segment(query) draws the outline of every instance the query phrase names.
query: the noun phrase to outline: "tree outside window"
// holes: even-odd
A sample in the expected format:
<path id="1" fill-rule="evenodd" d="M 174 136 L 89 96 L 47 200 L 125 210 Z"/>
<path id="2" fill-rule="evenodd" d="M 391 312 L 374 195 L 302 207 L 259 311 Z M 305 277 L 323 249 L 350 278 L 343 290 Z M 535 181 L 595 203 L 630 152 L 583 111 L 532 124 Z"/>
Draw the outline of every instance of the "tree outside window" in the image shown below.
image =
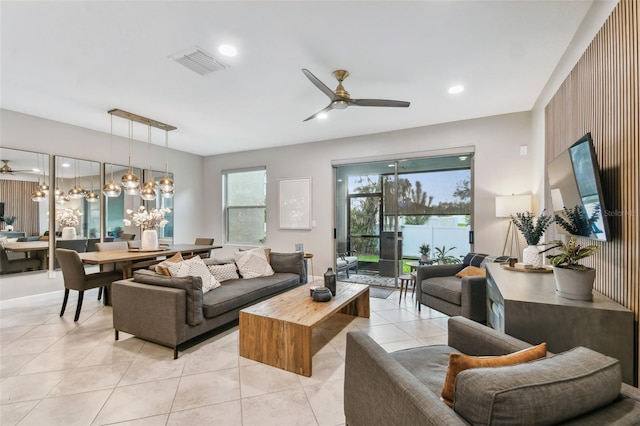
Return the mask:
<path id="1" fill-rule="evenodd" d="M 266 241 L 266 169 L 253 170 L 233 171 L 225 172 L 223 181 L 225 202 L 226 236 L 227 242 L 257 244 Z"/>

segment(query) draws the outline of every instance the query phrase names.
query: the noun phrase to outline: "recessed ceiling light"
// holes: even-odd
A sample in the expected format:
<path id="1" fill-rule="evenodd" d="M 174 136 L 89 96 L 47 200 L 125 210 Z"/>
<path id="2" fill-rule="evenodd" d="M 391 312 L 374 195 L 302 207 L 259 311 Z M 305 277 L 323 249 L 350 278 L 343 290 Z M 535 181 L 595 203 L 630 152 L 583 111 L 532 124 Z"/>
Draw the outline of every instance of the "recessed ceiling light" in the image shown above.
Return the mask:
<path id="1" fill-rule="evenodd" d="M 69 168 L 70 166 L 70 164 L 68 163 L 62 163 L 62 164 L 61 166 L 65 168 Z"/>
<path id="2" fill-rule="evenodd" d="M 36 172 L 40 172 L 40 169 L 36 168 L 33 168 L 32 171 L 38 173 Z"/>
<path id="3" fill-rule="evenodd" d="M 317 119 L 325 119 L 329 116 L 325 113 L 321 113 L 316 116 Z"/>
<path id="4" fill-rule="evenodd" d="M 449 88 L 448 91 L 449 94 L 458 94 L 464 91 L 464 86 L 460 85 L 454 85 Z"/>
<path id="5" fill-rule="evenodd" d="M 224 44 L 219 46 L 218 51 L 222 54 L 228 57 L 233 57 L 237 55 L 237 50 L 236 48 L 232 46 L 227 44 Z"/>

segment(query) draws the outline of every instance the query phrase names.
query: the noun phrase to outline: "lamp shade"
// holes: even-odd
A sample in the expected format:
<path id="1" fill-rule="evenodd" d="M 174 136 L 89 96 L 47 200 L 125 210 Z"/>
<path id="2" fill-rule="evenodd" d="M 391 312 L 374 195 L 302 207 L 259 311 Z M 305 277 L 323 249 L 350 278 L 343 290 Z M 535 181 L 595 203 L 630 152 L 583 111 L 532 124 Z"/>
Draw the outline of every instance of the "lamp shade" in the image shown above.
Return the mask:
<path id="1" fill-rule="evenodd" d="M 496 196 L 496 217 L 509 217 L 513 214 L 521 212 L 531 211 L 531 207 L 532 199 L 531 195 L 510 195 L 506 196 Z"/>

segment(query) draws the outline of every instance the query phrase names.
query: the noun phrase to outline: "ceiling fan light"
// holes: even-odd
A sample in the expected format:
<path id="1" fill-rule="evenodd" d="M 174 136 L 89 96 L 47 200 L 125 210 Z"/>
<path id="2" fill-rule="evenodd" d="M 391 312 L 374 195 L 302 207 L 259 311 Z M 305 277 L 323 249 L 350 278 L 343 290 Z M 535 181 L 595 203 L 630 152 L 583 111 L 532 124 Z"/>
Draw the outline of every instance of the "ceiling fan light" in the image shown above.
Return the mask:
<path id="1" fill-rule="evenodd" d="M 119 197 L 121 193 L 121 187 L 112 180 L 111 179 L 108 183 L 103 186 L 102 193 L 107 197 Z"/>
<path id="2" fill-rule="evenodd" d="M 90 203 L 94 203 L 99 202 L 99 195 L 92 190 L 90 192 L 86 193 L 85 197 L 86 201 Z"/>
<path id="3" fill-rule="evenodd" d="M 122 186 L 126 188 L 134 188 L 139 185 L 139 180 L 137 176 L 130 171 L 125 174 L 121 177 Z"/>
<path id="4" fill-rule="evenodd" d="M 174 183 L 172 179 L 168 176 L 165 175 L 162 179 L 161 178 L 158 185 L 163 192 L 168 191 L 172 191 L 174 188 Z"/>
<path id="5" fill-rule="evenodd" d="M 332 102 L 332 108 L 335 109 L 346 109 L 348 106 L 348 102 L 343 100 L 336 100 Z"/>
<path id="6" fill-rule="evenodd" d="M 32 201 L 36 202 L 40 202 L 45 200 L 46 198 L 46 194 L 38 188 L 32 192 L 31 197 Z"/>

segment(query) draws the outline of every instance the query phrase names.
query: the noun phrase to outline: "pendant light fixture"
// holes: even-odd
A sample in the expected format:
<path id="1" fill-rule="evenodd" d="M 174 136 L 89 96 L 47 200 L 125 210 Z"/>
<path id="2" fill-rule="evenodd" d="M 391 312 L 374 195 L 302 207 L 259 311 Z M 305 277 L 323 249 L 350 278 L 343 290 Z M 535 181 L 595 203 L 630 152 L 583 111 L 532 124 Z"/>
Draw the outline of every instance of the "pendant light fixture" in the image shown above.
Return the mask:
<path id="1" fill-rule="evenodd" d="M 110 145 L 110 170 L 111 176 L 109 181 L 102 187 L 102 192 L 105 197 L 112 197 L 116 198 L 120 196 L 121 192 L 121 188 L 120 185 L 116 184 L 113 179 L 113 115 L 111 115 L 111 122 Z"/>
<path id="2" fill-rule="evenodd" d="M 131 160 L 133 144 L 133 122 L 130 118 L 129 123 L 129 144 L 128 167 L 128 171 L 122 176 L 121 180 L 122 186 L 124 187 L 126 195 L 137 195 L 140 189 L 139 180 L 138 176 L 134 175 Z"/>
<path id="3" fill-rule="evenodd" d="M 146 201 L 151 201 L 156 199 L 157 195 L 155 187 L 156 185 L 155 181 L 153 180 L 152 163 L 151 133 L 151 127 L 149 124 L 148 129 L 148 136 L 149 158 L 149 177 L 145 183 L 140 193 L 141 198 Z"/>
<path id="4" fill-rule="evenodd" d="M 84 197 L 86 193 L 86 192 L 78 183 L 78 159 L 74 160 L 75 164 L 74 166 L 75 176 L 74 183 L 75 181 L 74 187 L 72 187 L 69 191 L 69 197 L 72 199 L 80 199 Z"/>
<path id="5" fill-rule="evenodd" d="M 173 198 L 174 181 L 169 177 L 168 164 L 168 159 L 169 155 L 168 148 L 168 132 L 169 131 L 165 130 L 165 174 L 163 178 L 159 182 L 159 188 L 161 189 L 163 198 Z"/>
<path id="6" fill-rule="evenodd" d="M 85 200 L 90 203 L 95 203 L 100 201 L 100 199 L 99 195 L 95 192 L 94 193 L 93 176 L 92 167 L 92 163 L 90 163 L 91 186 L 91 190 L 85 194 Z"/>
<path id="7" fill-rule="evenodd" d="M 47 195 L 49 191 L 49 187 L 46 183 L 46 177 L 45 172 L 43 167 L 43 183 L 38 185 L 38 187 L 32 192 L 31 197 L 32 201 L 37 202 L 41 202 L 45 200 Z M 38 169 L 40 166 L 40 155 L 36 154 L 37 155 Z M 44 164 L 44 159 L 43 162 Z"/>
<path id="8" fill-rule="evenodd" d="M 55 200 L 56 204 L 60 205 L 64 205 L 70 202 L 70 198 L 65 192 L 63 188 L 64 178 L 64 166 L 62 166 L 60 170 L 59 186 L 56 189 L 56 195 Z"/>

